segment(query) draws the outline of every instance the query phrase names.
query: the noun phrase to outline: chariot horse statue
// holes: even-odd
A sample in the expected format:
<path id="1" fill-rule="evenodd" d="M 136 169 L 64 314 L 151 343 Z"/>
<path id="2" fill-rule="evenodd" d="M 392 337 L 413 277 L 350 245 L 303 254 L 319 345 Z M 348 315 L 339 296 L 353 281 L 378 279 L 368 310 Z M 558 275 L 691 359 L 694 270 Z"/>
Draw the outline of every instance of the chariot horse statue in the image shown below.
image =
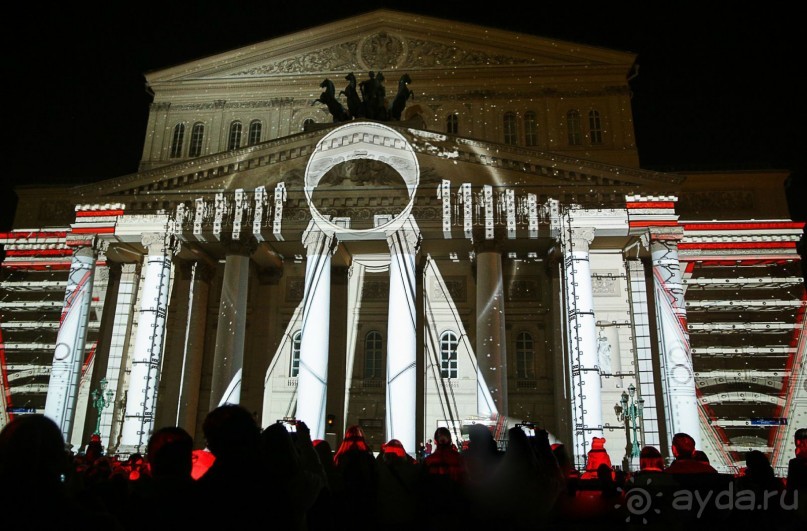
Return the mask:
<path id="1" fill-rule="evenodd" d="M 351 72 L 344 77 L 348 82 L 348 84 L 344 90 L 340 91 L 340 95 L 345 95 L 347 100 L 348 110 L 349 115 L 353 118 L 365 117 L 364 104 L 359 96 L 357 80 L 353 72 Z"/>
<path id="2" fill-rule="evenodd" d="M 414 94 L 412 90 L 408 88 L 408 84 L 411 83 L 411 79 L 407 72 L 400 77 L 398 84 L 398 91 L 390 106 L 388 113 L 390 118 L 394 120 L 401 120 L 401 116 L 406 104 L 406 102 L 410 97 L 414 99 Z"/>
<path id="3" fill-rule="evenodd" d="M 333 82 L 326 77 L 319 86 L 326 90 L 311 104 L 320 103 L 325 104 L 333 118 L 334 123 L 349 121 L 358 118 L 366 118 L 379 121 L 400 120 L 408 98 L 414 98 L 414 92 L 407 87 L 411 80 L 410 76 L 405 73 L 399 79 L 397 92 L 392 102 L 387 107 L 387 102 L 383 72 L 369 71 L 369 79 L 358 83 L 353 71 L 344 76 L 348 83 L 344 90 L 339 92 L 339 96 L 345 95 L 347 102 L 347 111 L 338 100 Z"/>
<path id="4" fill-rule="evenodd" d="M 325 78 L 319 86 L 325 89 L 320 96 L 320 97 L 313 101 L 312 105 L 319 102 L 326 105 L 333 118 L 334 123 L 343 122 L 350 120 L 350 117 L 342 105 L 337 99 L 334 83 L 329 79 Z"/>

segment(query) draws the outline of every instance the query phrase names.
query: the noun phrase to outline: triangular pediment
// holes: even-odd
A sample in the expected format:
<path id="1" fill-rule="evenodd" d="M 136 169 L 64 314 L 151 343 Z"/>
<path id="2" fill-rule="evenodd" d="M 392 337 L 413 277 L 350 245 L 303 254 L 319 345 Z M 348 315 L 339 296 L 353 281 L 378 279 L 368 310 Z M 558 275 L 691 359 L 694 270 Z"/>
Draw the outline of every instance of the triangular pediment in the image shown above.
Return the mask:
<path id="1" fill-rule="evenodd" d="M 232 80 L 238 78 L 269 78 L 293 75 L 323 74 L 328 75 L 375 70 L 412 72 L 433 70 L 508 67 L 541 68 L 611 66 L 622 68 L 633 63 L 634 54 L 430 17 L 382 9 L 269 40 L 152 73 L 147 76 L 150 84 L 197 80 Z"/>

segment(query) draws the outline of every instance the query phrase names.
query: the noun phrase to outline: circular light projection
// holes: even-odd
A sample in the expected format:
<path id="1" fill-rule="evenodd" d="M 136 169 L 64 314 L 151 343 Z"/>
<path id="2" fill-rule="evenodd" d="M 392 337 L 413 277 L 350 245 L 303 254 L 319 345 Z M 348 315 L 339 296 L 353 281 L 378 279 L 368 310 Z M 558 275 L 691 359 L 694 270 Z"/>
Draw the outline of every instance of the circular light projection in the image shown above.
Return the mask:
<path id="1" fill-rule="evenodd" d="M 328 234 L 339 234 L 341 238 L 363 239 L 393 232 L 399 229 L 410 215 L 419 181 L 419 166 L 414 150 L 407 140 L 397 131 L 384 125 L 371 122 L 357 122 L 344 125 L 333 130 L 319 141 L 306 166 L 304 190 L 312 218 L 320 230 Z M 331 169 L 344 163 L 357 160 L 376 161 L 388 166 L 398 174 L 405 184 L 408 201 L 400 211 L 391 214 L 389 219 L 372 228 L 362 229 L 345 228 L 332 223 L 327 215 L 322 214 L 316 207 L 313 200 L 314 192 Z M 363 193 L 372 193 L 369 188 Z"/>

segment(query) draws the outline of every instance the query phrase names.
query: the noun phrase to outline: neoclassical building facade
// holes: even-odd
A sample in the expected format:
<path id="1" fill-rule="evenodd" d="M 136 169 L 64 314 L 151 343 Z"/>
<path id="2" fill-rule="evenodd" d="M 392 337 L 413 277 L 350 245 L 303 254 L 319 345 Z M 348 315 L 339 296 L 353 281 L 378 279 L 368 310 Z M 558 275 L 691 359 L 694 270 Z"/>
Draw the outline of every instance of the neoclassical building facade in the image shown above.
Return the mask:
<path id="1" fill-rule="evenodd" d="M 225 401 L 244 404 L 263 426 L 291 416 L 308 423 L 314 437 L 338 440 L 348 425 L 360 424 L 376 449 L 389 438 L 400 439 L 410 454 L 440 426 L 448 426 L 461 441 L 468 423 L 485 423 L 502 440 L 508 426 L 528 422 L 545 428 L 583 464 L 593 436 L 604 437 L 611 457 L 635 467 L 634 446 L 655 445 L 668 457 L 672 433 L 690 432 L 720 470 L 740 467 L 749 448 L 763 450 L 778 467 L 791 458 L 794 429 L 807 425 L 804 312 L 807 299 L 796 246 L 804 226 L 789 219 L 783 189 L 786 171 L 667 173 L 643 170 L 634 137 L 630 85 L 637 57 L 628 53 L 388 10 L 380 10 L 147 74 L 153 98 L 139 172 L 76 187 L 19 186 L 14 230 L 0 235 L 5 255 L 0 272 L 0 427 L 15 416 L 38 411 L 56 419 L 69 442 L 79 448 L 97 431 L 109 452 L 142 452 L 154 427 L 181 425 L 202 445 L 201 424 L 206 413 Z"/>

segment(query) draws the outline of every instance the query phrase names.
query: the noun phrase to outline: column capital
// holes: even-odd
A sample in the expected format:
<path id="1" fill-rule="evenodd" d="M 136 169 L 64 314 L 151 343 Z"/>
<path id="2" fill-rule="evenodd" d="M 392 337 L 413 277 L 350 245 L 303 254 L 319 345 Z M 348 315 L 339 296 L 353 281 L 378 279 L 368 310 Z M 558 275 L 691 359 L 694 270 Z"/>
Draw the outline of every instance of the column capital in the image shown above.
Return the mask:
<path id="1" fill-rule="evenodd" d="M 596 229 L 593 227 L 570 227 L 568 230 L 567 247 L 567 251 L 577 251 L 588 252 L 590 245 L 594 240 Z"/>
<path id="2" fill-rule="evenodd" d="M 148 254 L 172 254 L 178 250 L 179 246 L 179 242 L 174 239 L 172 235 L 165 233 L 147 232 L 142 235 L 141 240 L 142 245 L 146 248 Z"/>
<path id="3" fill-rule="evenodd" d="M 419 229 L 415 223 L 410 220 L 405 223 L 402 227 L 393 233 L 387 235 L 387 242 L 389 246 L 391 254 L 416 254 L 420 247 L 422 240 L 422 236 Z"/>
<path id="4" fill-rule="evenodd" d="M 301 242 L 306 249 L 307 255 L 320 254 L 326 254 L 331 255 L 335 252 L 338 241 L 334 235 L 325 233 L 317 227 L 312 219 L 304 233 Z"/>

